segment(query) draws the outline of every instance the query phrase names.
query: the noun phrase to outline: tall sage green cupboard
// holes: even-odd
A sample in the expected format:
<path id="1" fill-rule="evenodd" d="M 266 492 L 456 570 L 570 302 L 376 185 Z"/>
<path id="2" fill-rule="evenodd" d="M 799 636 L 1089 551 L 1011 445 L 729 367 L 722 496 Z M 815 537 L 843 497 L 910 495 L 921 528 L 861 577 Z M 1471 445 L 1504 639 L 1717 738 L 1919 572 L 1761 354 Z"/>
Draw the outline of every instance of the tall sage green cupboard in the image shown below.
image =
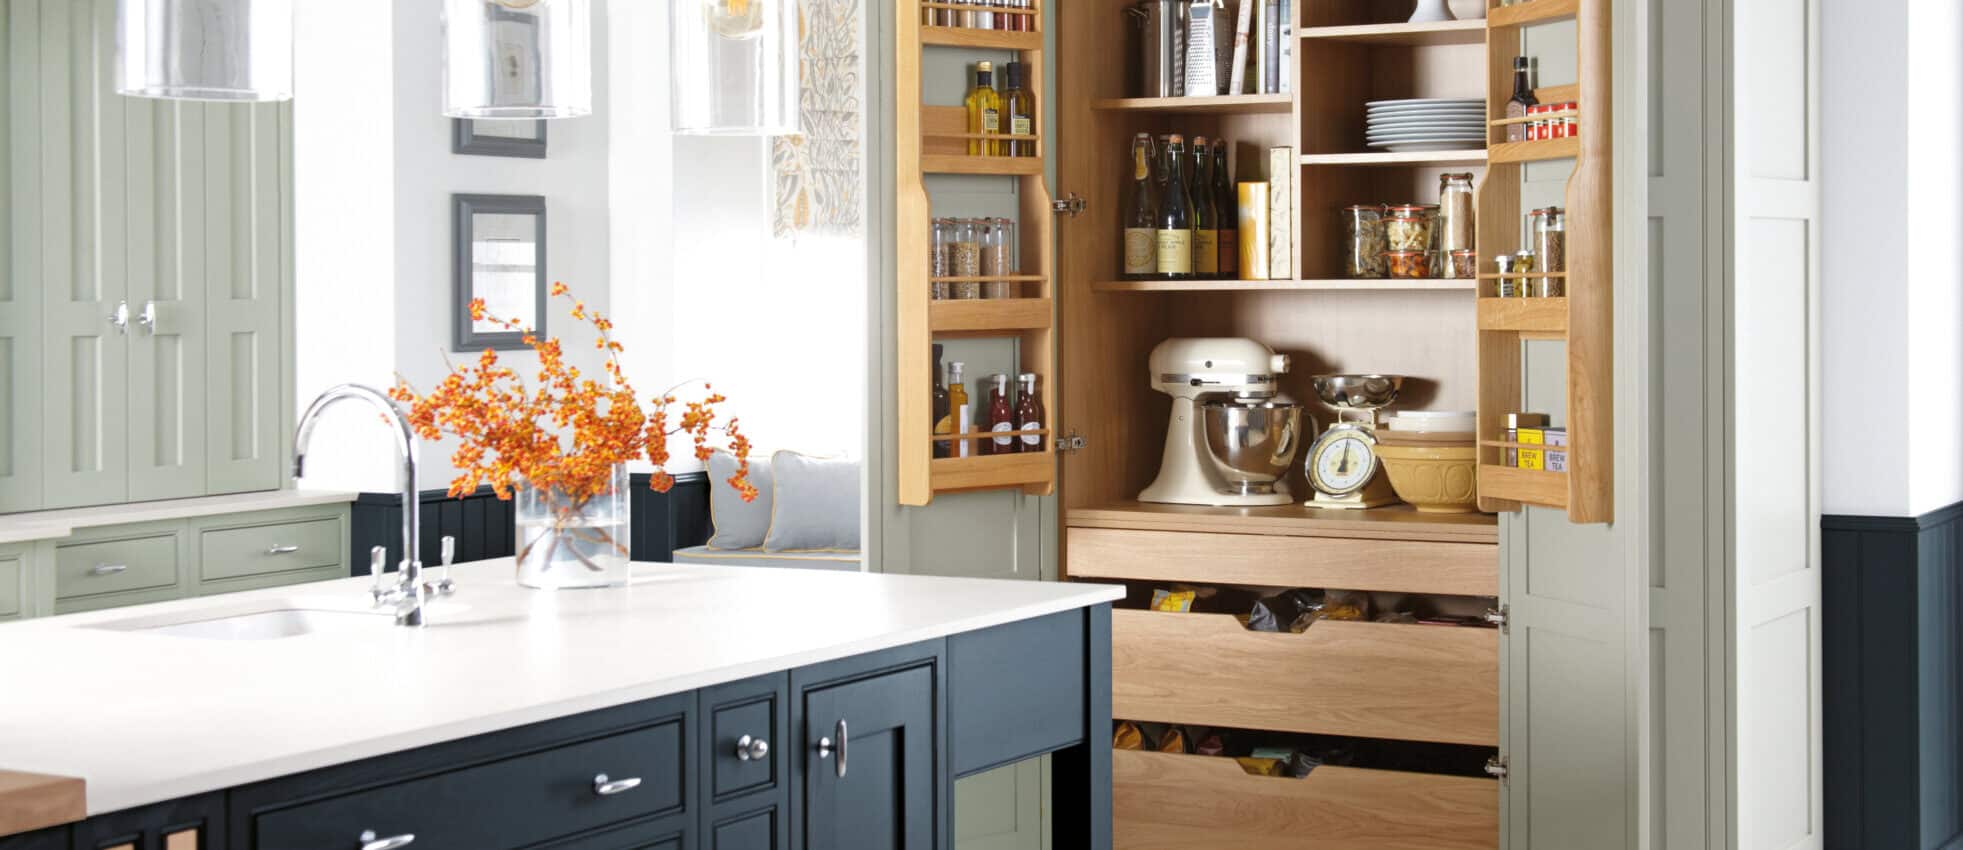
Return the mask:
<path id="1" fill-rule="evenodd" d="M 0 513 L 279 489 L 282 485 L 288 338 L 292 285 L 291 104 L 213 104 L 128 98 L 113 92 L 115 0 L 0 0 L 4 5 L 4 133 L 0 133 L 0 185 L 9 201 L 0 211 L 0 469 Z"/>

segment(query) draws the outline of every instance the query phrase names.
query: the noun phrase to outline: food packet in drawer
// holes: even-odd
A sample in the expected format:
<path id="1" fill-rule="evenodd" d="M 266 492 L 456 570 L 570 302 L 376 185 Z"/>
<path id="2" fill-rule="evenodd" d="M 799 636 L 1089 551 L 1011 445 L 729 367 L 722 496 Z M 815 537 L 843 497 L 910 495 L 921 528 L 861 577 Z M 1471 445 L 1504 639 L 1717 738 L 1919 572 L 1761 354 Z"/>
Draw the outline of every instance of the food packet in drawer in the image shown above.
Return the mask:
<path id="1" fill-rule="evenodd" d="M 1263 775 L 1303 778 L 1309 775 L 1321 762 L 1317 759 L 1299 750 L 1286 747 L 1255 748 L 1250 755 L 1252 759 L 1273 763 L 1277 772 Z"/>
<path id="2" fill-rule="evenodd" d="M 1122 721 L 1117 724 L 1114 732 L 1112 745 L 1114 750 L 1144 750 L 1145 746 L 1143 734 L 1138 725 L 1130 721 Z"/>
<path id="3" fill-rule="evenodd" d="M 1179 754 L 1186 754 L 1189 750 L 1186 737 L 1184 731 L 1179 727 L 1167 727 L 1163 735 L 1159 737 L 1156 749 L 1161 752 Z"/>
<path id="4" fill-rule="evenodd" d="M 1251 775 L 1277 777 L 1283 776 L 1283 765 L 1280 759 L 1243 756 L 1235 759 L 1245 772 Z"/>
<path id="5" fill-rule="evenodd" d="M 1156 589 L 1149 607 L 1154 611 L 1178 613 L 1186 613 L 1191 611 L 1196 595 L 1194 590 L 1178 590 Z"/>
<path id="6" fill-rule="evenodd" d="M 1323 606 L 1322 594 L 1312 590 L 1292 589 L 1262 598 L 1254 604 L 1247 618 L 1246 625 L 1250 630 L 1268 632 L 1303 632 L 1320 612 Z"/>
<path id="7" fill-rule="evenodd" d="M 1354 591 L 1330 590 L 1324 594 L 1323 606 L 1320 615 L 1321 619 L 1352 621 L 1368 620 L 1370 616 L 1371 601 L 1368 594 Z"/>

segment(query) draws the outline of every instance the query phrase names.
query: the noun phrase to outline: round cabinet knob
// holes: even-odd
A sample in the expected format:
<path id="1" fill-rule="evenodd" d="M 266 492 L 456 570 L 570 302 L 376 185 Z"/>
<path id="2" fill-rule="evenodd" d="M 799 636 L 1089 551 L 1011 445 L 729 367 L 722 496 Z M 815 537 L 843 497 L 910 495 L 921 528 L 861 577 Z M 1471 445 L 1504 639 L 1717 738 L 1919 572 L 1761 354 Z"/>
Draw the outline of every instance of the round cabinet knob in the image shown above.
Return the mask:
<path id="1" fill-rule="evenodd" d="M 736 741 L 736 756 L 741 761 L 763 760 L 768 756 L 770 749 L 768 742 L 762 738 L 755 738 L 745 734 Z"/>

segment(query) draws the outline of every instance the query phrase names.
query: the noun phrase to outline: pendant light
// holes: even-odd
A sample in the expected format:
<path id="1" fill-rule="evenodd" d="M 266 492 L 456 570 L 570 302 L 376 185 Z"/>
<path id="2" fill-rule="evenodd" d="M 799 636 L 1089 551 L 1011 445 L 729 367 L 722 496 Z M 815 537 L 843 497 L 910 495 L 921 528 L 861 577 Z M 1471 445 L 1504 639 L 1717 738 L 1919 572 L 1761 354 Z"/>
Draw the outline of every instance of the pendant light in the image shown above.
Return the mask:
<path id="1" fill-rule="evenodd" d="M 167 99 L 222 101 L 284 101 L 293 98 L 293 0 L 117 0 L 116 90 L 118 94 Z"/>
<path id="2" fill-rule="evenodd" d="M 673 132 L 685 134 L 770 136 L 801 133 L 800 114 L 799 22 L 796 0 L 670 0 L 671 122 Z"/>
<path id="3" fill-rule="evenodd" d="M 592 112 L 592 73 L 590 0 L 443 0 L 445 89 L 444 115 L 474 119 L 551 119 L 584 116 Z"/>

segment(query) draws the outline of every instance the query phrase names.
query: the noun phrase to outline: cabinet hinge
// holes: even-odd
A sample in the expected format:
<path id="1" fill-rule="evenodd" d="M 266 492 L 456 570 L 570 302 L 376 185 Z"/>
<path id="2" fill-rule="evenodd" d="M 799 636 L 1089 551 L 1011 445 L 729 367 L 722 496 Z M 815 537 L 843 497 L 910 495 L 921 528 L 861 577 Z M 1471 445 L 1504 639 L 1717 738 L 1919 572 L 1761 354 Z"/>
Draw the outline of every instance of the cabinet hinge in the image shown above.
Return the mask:
<path id="1" fill-rule="evenodd" d="M 1072 429 L 1064 436 L 1056 438 L 1055 447 L 1058 452 L 1074 452 L 1087 447 L 1087 439 L 1079 434 L 1076 430 Z"/>
<path id="2" fill-rule="evenodd" d="M 1504 757 L 1496 755 L 1489 758 L 1485 765 L 1484 770 L 1487 774 L 1504 782 L 1509 774 L 1508 764 Z"/>
<path id="3" fill-rule="evenodd" d="M 1499 628 L 1502 633 L 1506 633 L 1508 628 L 1508 608 L 1504 604 L 1497 608 L 1489 609 L 1484 613 L 1483 618 L 1486 622 Z"/>
<path id="4" fill-rule="evenodd" d="M 1066 195 L 1063 199 L 1059 199 L 1052 202 L 1053 211 L 1058 214 L 1067 214 L 1074 217 L 1082 213 L 1087 207 L 1087 203 L 1085 199 L 1073 192 Z"/>

